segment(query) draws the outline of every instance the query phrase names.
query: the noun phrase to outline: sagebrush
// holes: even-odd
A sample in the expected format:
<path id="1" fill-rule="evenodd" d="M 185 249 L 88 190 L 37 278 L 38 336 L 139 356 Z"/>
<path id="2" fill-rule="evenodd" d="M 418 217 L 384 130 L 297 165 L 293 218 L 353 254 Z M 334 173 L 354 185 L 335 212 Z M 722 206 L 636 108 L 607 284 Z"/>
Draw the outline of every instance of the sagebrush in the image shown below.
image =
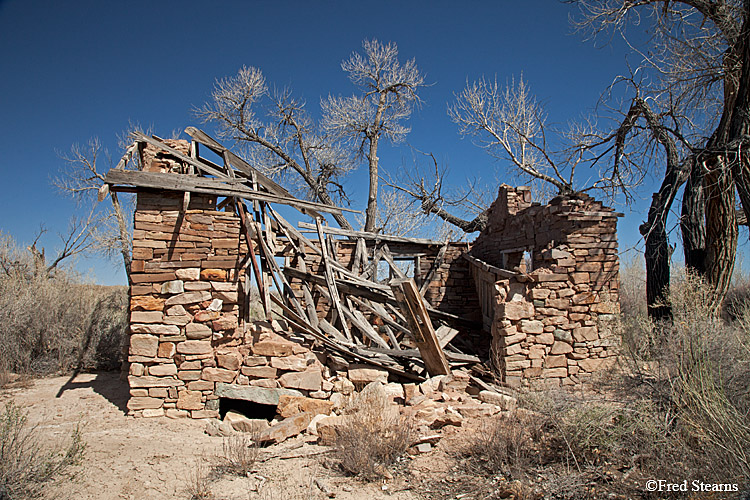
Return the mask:
<path id="1" fill-rule="evenodd" d="M 66 269 L 55 269 L 51 272 L 28 251 L 20 249 L 9 236 L 0 233 L 0 373 L 13 372 L 23 374 L 43 375 L 77 369 L 113 369 L 119 367 L 123 342 L 125 338 L 128 320 L 127 287 L 107 287 L 86 283 L 81 277 Z"/>
<path id="2" fill-rule="evenodd" d="M 346 421 L 338 431 L 335 446 L 335 455 L 343 471 L 367 480 L 374 480 L 388 476 L 388 467 L 394 464 L 399 457 L 403 456 L 412 442 L 413 430 L 409 422 L 402 418 L 380 386 L 373 384 L 362 391 L 347 410 Z"/>

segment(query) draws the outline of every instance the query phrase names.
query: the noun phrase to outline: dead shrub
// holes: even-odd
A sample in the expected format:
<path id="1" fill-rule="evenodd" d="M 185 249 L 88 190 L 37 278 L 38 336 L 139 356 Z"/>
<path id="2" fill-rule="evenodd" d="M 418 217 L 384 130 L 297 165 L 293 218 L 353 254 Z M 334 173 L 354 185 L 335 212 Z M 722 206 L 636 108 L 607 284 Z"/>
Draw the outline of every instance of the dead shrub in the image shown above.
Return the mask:
<path id="1" fill-rule="evenodd" d="M 490 474 L 501 474 L 520 479 L 530 467 L 539 464 L 539 443 L 546 420 L 542 415 L 522 409 L 515 409 L 506 416 L 493 419 L 490 423 L 485 422 L 483 427 L 476 435 L 476 439 L 462 449 L 461 453 L 472 461 L 474 467 Z"/>
<path id="2" fill-rule="evenodd" d="M 241 433 L 224 438 L 222 445 L 222 454 L 219 458 L 219 462 L 215 470 L 221 473 L 228 473 L 234 475 L 246 477 L 252 471 L 260 455 L 260 447 L 257 440 L 246 434 Z"/>
<path id="3" fill-rule="evenodd" d="M 190 500 L 212 500 L 215 498 L 211 490 L 210 485 L 209 472 L 208 468 L 203 460 L 196 460 L 195 464 L 190 470 L 186 488 Z"/>
<path id="4" fill-rule="evenodd" d="M 413 432 L 411 425 L 399 415 L 398 409 L 391 403 L 379 384 L 369 384 L 358 396 L 346 411 L 347 415 L 345 424 L 339 429 L 335 443 L 335 457 L 344 471 L 367 480 L 374 480 L 388 476 L 388 467 L 394 464 L 399 457 L 403 456 L 412 442 Z"/>
<path id="5" fill-rule="evenodd" d="M 29 426 L 26 414 L 12 402 L 7 403 L 0 416 L 0 499 L 16 500 L 42 497 L 45 484 L 57 477 L 69 472 L 70 467 L 80 462 L 83 457 L 85 448 L 79 428 L 75 428 L 70 439 L 70 443 L 64 446 L 50 448 L 42 445 L 43 440 L 39 434 L 37 426 Z"/>

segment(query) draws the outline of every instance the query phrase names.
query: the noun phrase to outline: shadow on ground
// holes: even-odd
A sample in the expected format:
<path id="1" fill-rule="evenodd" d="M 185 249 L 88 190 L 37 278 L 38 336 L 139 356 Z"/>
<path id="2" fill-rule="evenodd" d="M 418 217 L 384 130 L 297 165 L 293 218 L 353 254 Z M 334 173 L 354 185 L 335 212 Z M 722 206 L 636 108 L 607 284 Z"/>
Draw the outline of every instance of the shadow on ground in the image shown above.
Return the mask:
<path id="1" fill-rule="evenodd" d="M 101 395 L 120 410 L 123 414 L 127 414 L 127 404 L 129 397 L 129 389 L 127 380 L 120 380 L 120 371 L 106 371 L 108 372 L 86 373 L 73 373 L 66 383 L 62 386 L 56 395 L 58 399 L 67 391 L 82 388 L 90 388 L 96 393 Z"/>

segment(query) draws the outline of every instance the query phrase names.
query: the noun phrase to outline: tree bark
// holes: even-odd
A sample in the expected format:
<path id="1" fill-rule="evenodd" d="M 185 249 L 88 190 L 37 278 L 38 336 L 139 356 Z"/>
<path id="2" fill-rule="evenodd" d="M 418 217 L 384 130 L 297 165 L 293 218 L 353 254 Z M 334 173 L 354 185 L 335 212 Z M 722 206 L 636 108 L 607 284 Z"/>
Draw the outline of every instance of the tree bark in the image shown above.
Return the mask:
<path id="1" fill-rule="evenodd" d="M 717 167 L 705 176 L 706 204 L 706 279 L 715 292 L 711 307 L 714 313 L 718 312 L 728 289 L 734 268 L 737 245 L 737 223 L 736 223 L 734 186 L 729 170 L 719 160 Z"/>
<path id="2" fill-rule="evenodd" d="M 693 162 L 693 167 L 683 192 L 682 209 L 680 221 L 683 243 L 683 247 L 686 269 L 700 276 L 705 276 L 706 268 L 706 238 L 705 215 L 705 196 L 703 188 L 703 177 L 702 166 L 697 162 Z"/>

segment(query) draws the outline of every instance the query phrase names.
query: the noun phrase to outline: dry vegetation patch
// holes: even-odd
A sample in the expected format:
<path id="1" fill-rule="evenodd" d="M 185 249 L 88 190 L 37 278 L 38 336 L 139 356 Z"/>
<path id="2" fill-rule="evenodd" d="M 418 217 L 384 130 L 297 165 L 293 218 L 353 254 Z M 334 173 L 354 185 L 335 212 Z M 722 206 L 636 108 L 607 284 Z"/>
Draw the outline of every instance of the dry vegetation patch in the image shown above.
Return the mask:
<path id="1" fill-rule="evenodd" d="M 0 416 L 0 500 L 17 500 L 39 498 L 43 496 L 45 484 L 60 476 L 68 473 L 71 466 L 78 464 L 83 457 L 85 447 L 78 426 L 73 430 L 69 444 L 49 447 L 37 426 L 28 425 L 26 414 L 11 400 L 5 406 Z"/>

